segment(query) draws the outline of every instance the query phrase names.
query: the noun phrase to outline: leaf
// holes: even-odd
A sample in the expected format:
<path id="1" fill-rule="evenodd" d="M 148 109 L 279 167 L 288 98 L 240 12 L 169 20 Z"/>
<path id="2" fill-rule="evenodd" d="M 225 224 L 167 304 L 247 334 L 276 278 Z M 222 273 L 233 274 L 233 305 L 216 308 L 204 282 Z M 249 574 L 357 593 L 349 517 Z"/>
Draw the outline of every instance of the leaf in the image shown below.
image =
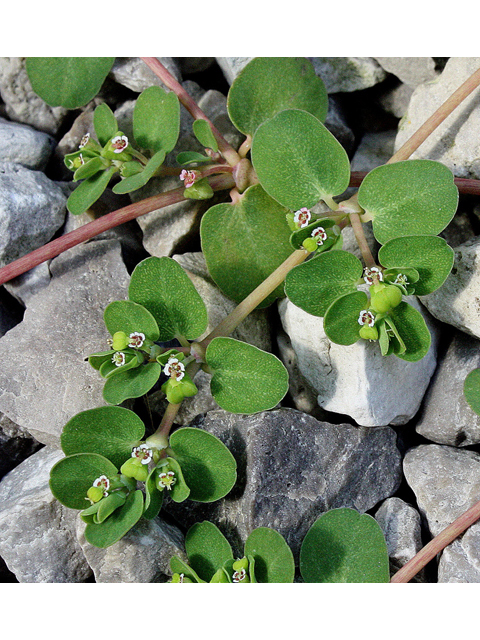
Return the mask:
<path id="1" fill-rule="evenodd" d="M 261 350 L 254 346 L 231 338 L 217 337 L 212 340 L 206 350 L 206 361 L 213 372 L 211 380 L 211 392 L 220 407 L 233 413 L 250 414 L 271 409 L 279 403 L 288 391 L 288 374 L 282 362 L 274 355 Z"/>
<path id="2" fill-rule="evenodd" d="M 118 468 L 130 457 L 133 447 L 138 445 L 139 441 L 144 437 L 145 427 L 142 421 L 134 412 L 121 407 L 106 406 L 82 411 L 69 420 L 63 429 L 61 436 L 61 448 L 67 456 L 78 453 L 96 453 L 108 459 Z"/>
<path id="3" fill-rule="evenodd" d="M 87 491 L 92 486 L 94 481 L 102 475 L 111 476 L 117 474 L 117 467 L 109 460 L 101 455 L 90 453 L 80 453 L 63 458 L 52 467 L 50 477 L 50 488 L 55 498 L 69 508 L 83 510 L 88 506 Z"/>
<path id="4" fill-rule="evenodd" d="M 103 522 L 116 510 L 125 504 L 127 495 L 122 491 L 116 491 L 103 498 L 102 498 L 98 504 L 98 509 L 93 518 L 93 523 L 99 524 Z"/>
<path id="5" fill-rule="evenodd" d="M 194 524 L 188 531 L 185 538 L 185 547 L 189 560 L 190 565 L 196 572 L 199 577 L 207 582 L 209 582 L 218 569 L 221 568 L 226 561 L 233 558 L 233 553 L 230 544 L 218 528 L 213 523 L 206 521 Z"/>
<path id="6" fill-rule="evenodd" d="M 180 464 L 174 458 L 168 457 L 167 460 L 169 469 L 175 473 L 176 482 L 168 493 L 173 501 L 179 503 L 183 502 L 189 497 L 190 493 L 190 489 L 187 484 L 184 477 Z"/>
<path id="7" fill-rule="evenodd" d="M 76 181 L 90 178 L 100 171 L 104 171 L 109 164 L 110 163 L 103 158 L 99 156 L 95 156 L 87 161 L 76 170 L 73 177 L 73 180 Z"/>
<path id="8" fill-rule="evenodd" d="M 212 162 L 210 157 L 197 152 L 189 151 L 185 151 L 178 154 L 176 158 L 176 162 L 181 165 L 185 165 L 193 163 Z"/>
<path id="9" fill-rule="evenodd" d="M 150 520 L 156 517 L 159 513 L 163 504 L 164 495 L 164 491 L 160 491 L 157 489 L 155 480 L 156 474 L 156 469 L 154 468 L 149 474 L 145 483 L 145 500 L 143 517 Z"/>
<path id="10" fill-rule="evenodd" d="M 209 148 L 216 152 L 218 151 L 218 144 L 216 139 L 208 122 L 202 119 L 198 119 L 193 122 L 192 128 L 195 136 L 202 146 Z"/>
<path id="11" fill-rule="evenodd" d="M 176 556 L 173 556 L 170 561 L 170 568 L 173 573 L 184 574 L 184 576 L 189 578 L 194 583 L 200 583 L 204 582 L 196 573 L 191 567 L 182 560 Z"/>
<path id="12" fill-rule="evenodd" d="M 158 86 L 151 86 L 142 92 L 136 101 L 133 114 L 133 131 L 135 140 L 140 147 L 157 152 L 162 150 L 167 154 L 174 148 L 178 138 L 180 123 L 180 106 L 177 96 L 172 92 L 168 93 Z"/>
<path id="13" fill-rule="evenodd" d="M 96 135 L 101 146 L 105 146 L 110 139 L 115 136 L 118 130 L 118 123 L 111 109 L 105 102 L 96 107 L 93 117 L 93 122 Z"/>
<path id="14" fill-rule="evenodd" d="M 128 300 L 124 301 L 115 301 L 111 303 L 105 308 L 104 315 L 104 319 L 107 329 L 112 336 L 118 331 L 122 331 L 128 336 L 132 333 L 137 332 L 144 333 L 146 338 L 153 341 L 159 340 L 159 329 L 157 323 L 151 313 L 141 305 Z"/>
<path id="15" fill-rule="evenodd" d="M 473 411 L 478 415 L 480 415 L 480 369 L 475 369 L 466 376 L 464 383 L 464 391 L 465 399 Z"/>
<path id="16" fill-rule="evenodd" d="M 244 552 L 246 556 L 254 556 L 254 570 L 256 581 L 262 583 L 293 583 L 295 571 L 295 565 L 292 552 L 282 536 L 278 532 L 273 529 L 265 527 L 259 527 L 253 531 L 246 540 Z"/>
<path id="17" fill-rule="evenodd" d="M 397 357 L 407 361 L 414 362 L 420 360 L 427 354 L 431 344 L 431 336 L 424 319 L 421 313 L 412 306 L 403 300 L 400 304 L 391 311 L 389 317 L 394 321 L 396 328 L 406 347 L 406 351 L 402 354 L 396 353 Z"/>
<path id="18" fill-rule="evenodd" d="M 259 57 L 248 63 L 234 81 L 228 94 L 227 105 L 230 118 L 237 129 L 243 133 L 252 136 L 260 125 L 285 109 L 302 109 L 312 114 L 321 121 L 325 120 L 328 108 L 328 96 L 322 80 L 316 76 L 313 66 L 306 58 L 289 58 Z"/>
<path id="19" fill-rule="evenodd" d="M 240 302 L 270 275 L 293 252 L 289 242 L 290 232 L 285 216 L 288 211 L 267 195 L 260 185 L 254 185 L 245 191 L 237 204 L 220 203 L 210 208 L 203 216 L 200 231 L 203 251 L 210 275 L 223 292 L 235 301 Z M 258 307 L 267 307 L 278 297 L 283 295 L 283 286 L 279 285 Z"/>
<path id="20" fill-rule="evenodd" d="M 300 552 L 300 571 L 305 583 L 389 583 L 389 563 L 387 547 L 382 531 L 375 519 L 366 514 L 360 515 L 357 511 L 347 508 L 338 508 L 321 515 L 307 533 L 303 541 Z"/>
<path id="21" fill-rule="evenodd" d="M 189 499 L 200 502 L 213 502 L 223 497 L 230 492 L 236 481 L 236 462 L 233 456 L 226 446 L 217 438 L 209 433 L 200 429 L 191 427 L 184 427 L 172 433 L 169 442 L 174 455 L 181 467 L 185 481 L 190 489 Z"/>
<path id="22" fill-rule="evenodd" d="M 133 271 L 129 287 L 129 298 L 148 309 L 157 322 L 160 333 L 159 340 L 163 342 L 169 341 L 179 335 L 192 340 L 200 336 L 207 328 L 208 318 L 205 304 L 187 275 L 180 265 L 170 257 L 150 257 L 139 263 Z"/>
<path id="23" fill-rule="evenodd" d="M 454 252 L 444 239 L 436 236 L 413 236 L 409 237 L 392 239 L 379 249 L 378 259 L 385 268 L 402 267 L 412 267 L 418 271 L 419 279 L 415 286 L 415 295 L 426 295 L 433 292 L 443 284 L 450 273 L 454 263 Z"/>
<path id="24" fill-rule="evenodd" d="M 454 182 L 453 175 L 449 169 L 438 162 L 427 160 L 407 160 L 377 167 L 365 177 L 358 191 L 358 202 L 363 209 L 373 217 L 373 232 L 378 241 L 383 244 L 394 238 L 419 235 L 437 235 L 447 226 L 454 216 L 458 205 L 458 190 Z"/>
<path id="25" fill-rule="evenodd" d="M 334 343 L 344 345 L 352 345 L 360 339 L 359 333 L 361 326 L 358 322 L 360 311 L 368 309 L 369 302 L 367 296 L 364 292 L 358 291 L 343 296 L 334 301 L 326 311 L 324 319 L 324 331 L 328 338 Z"/>
<path id="26" fill-rule="evenodd" d="M 252 162 L 260 183 L 268 194 L 284 206 L 294 210 L 304 207 L 311 208 L 321 199 L 328 200 L 333 196 L 340 194 L 348 187 L 350 178 L 350 165 L 346 152 L 336 139 L 316 117 L 307 112 L 295 109 L 283 111 L 261 125 L 257 130 L 253 139 L 251 152 Z"/>
<path id="27" fill-rule="evenodd" d="M 285 281 L 285 293 L 292 303 L 309 313 L 316 316 L 323 317 L 330 305 L 338 298 L 349 293 L 356 292 L 356 286 L 363 273 L 362 263 L 352 254 L 342 250 L 325 253 L 315 257 L 302 264 L 295 267 L 287 274 Z"/>
<path id="28" fill-rule="evenodd" d="M 157 362 L 152 362 L 136 368 L 125 371 L 121 371 L 107 379 L 103 391 L 103 396 L 106 401 L 113 405 L 117 405 L 130 398 L 138 398 L 147 393 L 156 384 L 161 373 L 161 367 Z"/>
<path id="29" fill-rule="evenodd" d="M 122 538 L 138 521 L 141 517 L 143 512 L 143 496 L 142 491 L 138 490 L 130 493 L 124 505 L 112 513 L 105 521 L 100 524 L 87 524 L 84 535 L 87 542 L 98 548 L 107 548 Z"/>
<path id="30" fill-rule="evenodd" d="M 72 192 L 67 201 L 67 209 L 74 215 L 79 215 L 83 213 L 88 209 L 98 200 L 105 190 L 110 180 L 116 171 L 116 167 L 112 166 L 104 171 L 97 173 L 93 176 L 85 180 Z"/>
<path id="31" fill-rule="evenodd" d="M 140 172 L 125 178 L 114 186 L 112 190 L 114 193 L 121 194 L 127 193 L 140 188 L 146 184 L 154 175 L 158 168 L 163 164 L 165 157 L 165 152 L 162 148 L 152 156 L 145 166 L 145 168 Z"/>
<path id="32" fill-rule="evenodd" d="M 33 89 L 49 106 L 62 106 L 68 109 L 75 109 L 88 103 L 99 91 L 114 62 L 114 57 L 97 58 L 93 57 L 78 58 L 72 57 L 32 57 L 26 59 L 26 70 Z"/>

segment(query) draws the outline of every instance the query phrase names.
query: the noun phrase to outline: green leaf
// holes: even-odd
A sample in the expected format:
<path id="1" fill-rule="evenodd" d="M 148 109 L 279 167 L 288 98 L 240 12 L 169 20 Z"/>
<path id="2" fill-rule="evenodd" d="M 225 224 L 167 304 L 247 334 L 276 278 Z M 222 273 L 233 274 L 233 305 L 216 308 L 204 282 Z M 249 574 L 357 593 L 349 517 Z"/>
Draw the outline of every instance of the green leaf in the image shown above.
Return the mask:
<path id="1" fill-rule="evenodd" d="M 468 374 L 465 379 L 464 384 L 464 392 L 465 398 L 467 402 L 473 411 L 478 415 L 480 415 L 480 369 L 475 369 Z"/>
<path id="2" fill-rule="evenodd" d="M 180 503 L 185 501 L 190 495 L 190 489 L 186 483 L 180 464 L 173 458 L 169 457 L 167 458 L 169 470 L 172 470 L 175 474 L 176 481 L 169 493 L 171 499 L 175 502 Z"/>
<path id="3" fill-rule="evenodd" d="M 291 302 L 308 313 L 322 318 L 330 305 L 338 298 L 349 293 L 357 292 L 356 286 L 363 273 L 362 263 L 352 254 L 342 250 L 338 250 L 318 255 L 304 263 L 293 268 L 287 275 L 285 282 L 285 292 Z"/>
<path id="4" fill-rule="evenodd" d="M 158 86 L 151 86 L 141 93 L 136 102 L 133 115 L 133 131 L 135 140 L 140 147 L 157 152 L 162 150 L 167 154 L 174 148 L 178 138 L 180 123 L 180 106 L 177 96 L 172 92 L 168 93 Z"/>
<path id="5" fill-rule="evenodd" d="M 455 184 L 453 175 L 449 169 L 438 162 L 427 160 L 407 160 L 377 167 L 365 177 L 358 191 L 358 201 L 361 207 L 373 217 L 373 232 L 378 241 L 383 244 L 394 238 L 419 235 L 437 235 L 447 226 L 454 216 L 458 205 L 458 190 Z"/>
<path id="6" fill-rule="evenodd" d="M 99 91 L 114 62 L 114 57 L 97 58 L 93 57 L 76 58 L 68 57 L 32 57 L 26 59 L 26 70 L 33 89 L 49 106 L 62 106 L 68 109 L 75 109 L 88 103 Z"/>
<path id="7" fill-rule="evenodd" d="M 288 391 L 288 374 L 282 362 L 272 354 L 263 351 L 252 345 L 228 337 L 217 337 L 210 342 L 206 351 L 206 360 L 213 373 L 211 380 L 211 392 L 220 407 L 233 413 L 250 414 L 271 409 L 279 403 Z"/>
<path id="8" fill-rule="evenodd" d="M 145 429 L 143 422 L 134 412 L 122 407 L 111 407 L 107 406 L 86 410 L 77 414 L 66 423 L 61 435 L 61 448 L 67 456 L 78 453 L 96 453 L 108 459 L 118 468 L 130 457 L 133 447 L 138 445 L 139 441 L 144 437 Z"/>
<path id="9" fill-rule="evenodd" d="M 176 160 L 178 164 L 183 165 L 194 163 L 211 162 L 211 158 L 210 157 L 197 152 L 185 151 L 187 152 L 181 152 L 177 155 Z"/>
<path id="10" fill-rule="evenodd" d="M 144 333 L 149 340 L 156 341 L 159 337 L 159 329 L 156 320 L 148 310 L 141 305 L 128 300 L 126 301 L 115 301 L 111 303 L 105 308 L 104 315 L 104 319 L 107 329 L 112 336 L 118 331 L 122 331 L 128 336 L 134 332 L 139 332 Z"/>
<path id="11" fill-rule="evenodd" d="M 294 210 L 304 207 L 311 208 L 321 199 L 328 200 L 333 196 L 340 194 L 348 187 L 350 179 L 350 165 L 346 152 L 336 139 L 316 117 L 305 111 L 297 110 L 287 110 L 279 113 L 258 128 L 253 139 L 251 152 L 252 162 L 260 183 L 268 194 L 284 206 Z"/>
<path id="12" fill-rule="evenodd" d="M 190 579 L 194 583 L 200 583 L 204 582 L 196 573 L 191 567 L 182 560 L 176 556 L 173 556 L 170 561 L 170 568 L 173 573 L 184 574 L 184 576 Z"/>
<path id="13" fill-rule="evenodd" d="M 450 273 L 454 263 L 454 252 L 444 239 L 436 236 L 413 236 L 409 237 L 392 239 L 379 249 L 378 259 L 385 268 L 402 267 L 412 267 L 418 271 L 419 279 L 415 286 L 415 295 L 426 295 L 433 292 L 443 284 Z"/>
<path id="14" fill-rule="evenodd" d="M 85 539 L 94 546 L 100 548 L 107 548 L 122 538 L 138 521 L 141 517 L 143 512 L 143 496 L 142 491 L 138 490 L 129 494 L 124 505 L 112 513 L 105 521 L 100 524 L 87 524 L 85 531 Z"/>
<path id="15" fill-rule="evenodd" d="M 140 172 L 125 178 L 120 182 L 115 185 L 112 189 L 114 193 L 121 194 L 127 193 L 140 188 L 146 184 L 154 175 L 158 168 L 163 164 L 165 157 L 165 152 L 162 148 L 152 156 L 145 166 L 145 168 Z"/>
<path id="16" fill-rule="evenodd" d="M 163 504 L 164 495 L 164 491 L 159 491 L 156 485 L 155 476 L 156 478 L 156 469 L 153 469 L 149 474 L 145 483 L 145 500 L 143 517 L 147 519 L 154 519 L 159 513 Z"/>
<path id="17" fill-rule="evenodd" d="M 157 362 L 152 362 L 136 368 L 125 371 L 120 371 L 107 379 L 103 391 L 103 396 L 106 401 L 113 405 L 117 405 L 130 398 L 138 398 L 147 393 L 156 384 L 161 373 L 161 367 Z"/>
<path id="18" fill-rule="evenodd" d="M 100 524 L 106 520 L 112 513 L 125 504 L 127 496 L 123 491 L 116 491 L 101 499 L 98 504 L 98 509 L 93 518 L 93 523 Z"/>
<path id="19" fill-rule="evenodd" d="M 238 130 L 247 135 L 252 136 L 260 125 L 285 109 L 301 109 L 312 114 L 321 121 L 325 120 L 328 108 L 328 96 L 322 80 L 316 76 L 312 64 L 305 58 L 288 58 L 260 57 L 250 61 L 233 82 L 228 95 L 227 105 L 230 118 Z"/>
<path id="20" fill-rule="evenodd" d="M 198 576 L 207 582 L 209 582 L 218 569 L 221 568 L 226 561 L 233 558 L 233 553 L 230 545 L 226 538 L 216 526 L 210 522 L 206 521 L 194 524 L 188 531 L 185 538 L 185 547 L 191 567 L 195 570 Z"/>
<path id="21" fill-rule="evenodd" d="M 105 102 L 96 107 L 93 118 L 94 129 L 101 146 L 106 145 L 109 140 L 116 135 L 118 128 L 118 123 L 111 109 Z"/>
<path id="22" fill-rule="evenodd" d="M 108 167 L 110 163 L 103 158 L 99 156 L 95 156 L 87 161 L 76 170 L 74 174 L 73 179 L 75 181 L 81 180 L 89 178 L 93 176 L 100 171 L 104 170 Z"/>
<path id="23" fill-rule="evenodd" d="M 200 502 L 213 502 L 225 496 L 232 488 L 236 481 L 236 462 L 230 451 L 218 438 L 203 430 L 191 427 L 184 427 L 174 432 L 170 437 L 169 443 L 174 455 L 181 467 L 185 481 L 190 489 L 189 499 Z"/>
<path id="24" fill-rule="evenodd" d="M 305 582 L 310 583 L 389 583 L 389 563 L 387 547 L 382 531 L 375 519 L 366 514 L 360 515 L 357 511 L 347 508 L 338 508 L 321 515 L 307 533 L 303 541 L 300 553 L 300 571 Z"/>
<path id="25" fill-rule="evenodd" d="M 179 335 L 192 340 L 200 336 L 207 328 L 208 318 L 205 304 L 186 273 L 176 261 L 167 257 L 150 257 L 139 263 L 133 271 L 129 287 L 129 298 L 148 309 L 157 322 L 160 333 L 159 340 L 163 342 L 168 341 Z"/>
<path id="26" fill-rule="evenodd" d="M 270 275 L 293 252 L 289 242 L 290 232 L 285 216 L 288 211 L 267 195 L 260 185 L 254 185 L 244 192 L 236 204 L 221 203 L 210 208 L 203 216 L 200 231 L 203 251 L 210 275 L 223 292 L 235 301 L 240 302 Z M 283 294 L 283 286 L 279 285 L 258 307 L 266 307 Z"/>
<path id="27" fill-rule="evenodd" d="M 218 151 L 218 144 L 216 139 L 209 124 L 206 120 L 198 119 L 193 122 L 192 128 L 195 136 L 202 146 L 209 148 L 216 152 Z"/>
<path id="28" fill-rule="evenodd" d="M 95 480 L 102 475 L 111 476 L 117 474 L 117 467 L 109 460 L 101 455 L 90 453 L 80 453 L 63 458 L 52 467 L 50 477 L 50 488 L 55 498 L 69 508 L 82 510 L 88 507 L 87 492 Z"/>
<path id="29" fill-rule="evenodd" d="M 93 205 L 98 200 L 105 190 L 110 180 L 116 171 L 116 167 L 112 166 L 104 171 L 97 173 L 93 176 L 85 180 L 72 192 L 67 201 L 67 209 L 74 215 L 79 215 L 83 213 Z"/>
<path id="30" fill-rule="evenodd" d="M 273 529 L 265 527 L 261 527 L 256 529 L 250 534 L 245 543 L 245 547 L 244 551 L 245 555 L 254 557 L 254 569 L 256 581 L 262 583 L 293 583 L 295 568 L 294 558 L 291 550 L 281 535 Z"/>
<path id="31" fill-rule="evenodd" d="M 324 319 L 324 331 L 328 338 L 334 343 L 344 345 L 352 345 L 360 339 L 359 333 L 361 326 L 358 322 L 360 311 L 368 309 L 369 302 L 367 296 L 364 292 L 358 291 L 343 296 L 334 301 L 326 311 Z"/>
<path id="32" fill-rule="evenodd" d="M 389 317 L 394 321 L 396 328 L 406 347 L 406 350 L 404 354 L 395 353 L 400 358 L 407 361 L 414 362 L 423 358 L 427 353 L 431 344 L 431 336 L 424 319 L 421 313 L 412 306 L 403 300 L 400 304 L 391 311 Z"/>

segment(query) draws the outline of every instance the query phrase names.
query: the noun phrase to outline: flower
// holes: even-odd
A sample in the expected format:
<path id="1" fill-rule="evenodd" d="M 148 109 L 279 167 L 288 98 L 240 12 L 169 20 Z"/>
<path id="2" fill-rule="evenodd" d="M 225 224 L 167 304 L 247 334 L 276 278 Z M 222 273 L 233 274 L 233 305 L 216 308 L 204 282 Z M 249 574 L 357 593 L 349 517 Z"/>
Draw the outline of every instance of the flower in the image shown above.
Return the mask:
<path id="1" fill-rule="evenodd" d="M 318 245 L 323 245 L 327 238 L 328 237 L 326 232 L 324 228 L 322 227 L 316 227 L 311 233 L 311 237 L 313 237 Z"/>
<path id="2" fill-rule="evenodd" d="M 243 581 L 246 577 L 246 570 L 244 569 L 239 570 L 241 571 L 235 571 L 233 574 L 233 578 L 232 576 L 233 583 L 238 583 Z"/>
<path id="3" fill-rule="evenodd" d="M 122 366 L 125 364 L 126 358 L 124 353 L 122 352 L 116 352 L 112 357 L 112 362 L 118 367 Z"/>
<path id="4" fill-rule="evenodd" d="M 184 168 L 180 174 L 180 180 L 184 181 L 184 185 L 186 189 L 190 187 L 194 184 L 197 177 L 197 175 L 195 171 L 189 170 L 185 170 Z"/>
<path id="5" fill-rule="evenodd" d="M 185 366 L 178 359 L 174 357 L 170 357 L 165 365 L 164 370 L 165 375 L 169 376 L 179 381 L 185 376 Z"/>
<path id="6" fill-rule="evenodd" d="M 111 141 L 111 144 L 113 148 L 114 153 L 120 153 L 124 150 L 125 150 L 129 143 L 128 141 L 128 137 L 124 135 L 118 135 L 114 137 L 113 137 Z"/>
<path id="7" fill-rule="evenodd" d="M 108 490 L 110 487 L 110 482 L 108 478 L 104 475 L 102 475 L 94 481 L 92 486 L 94 487 L 98 487 L 102 489 L 103 489 L 103 494 L 105 498 L 108 494 Z"/>
<path id="8" fill-rule="evenodd" d="M 153 456 L 153 451 L 149 447 L 145 443 L 133 448 L 132 451 L 131 457 L 138 459 L 143 465 L 147 464 L 152 460 Z"/>
<path id="9" fill-rule="evenodd" d="M 176 482 L 175 474 L 172 470 L 167 472 L 163 472 L 158 475 L 158 482 L 159 488 L 166 488 L 169 492 L 172 488 L 172 487 Z"/>
<path id="10" fill-rule="evenodd" d="M 128 346 L 134 348 L 141 348 L 144 343 L 145 339 L 145 334 L 144 334 L 140 332 L 134 332 L 129 335 L 129 339 Z"/>
<path id="11" fill-rule="evenodd" d="M 86 145 L 89 141 L 90 137 L 90 133 L 86 133 L 82 138 L 79 144 L 79 149 L 80 149 L 86 146 Z"/>
<path id="12" fill-rule="evenodd" d="M 383 282 L 383 274 L 381 270 L 377 267 L 365 267 L 364 272 L 364 280 L 367 284 L 372 285 L 375 278 L 379 282 Z"/>
<path id="13" fill-rule="evenodd" d="M 302 228 L 308 225 L 310 221 L 311 217 L 311 212 L 305 207 L 303 207 L 294 213 L 294 222 Z"/>
<path id="14" fill-rule="evenodd" d="M 404 286 L 409 284 L 406 275 L 400 273 L 400 274 L 397 275 L 393 283 L 393 284 L 397 284 L 402 285 Z"/>
<path id="15" fill-rule="evenodd" d="M 373 327 L 375 323 L 375 315 L 370 311 L 366 310 L 362 310 L 359 315 L 358 322 L 361 326 L 366 325 Z"/>

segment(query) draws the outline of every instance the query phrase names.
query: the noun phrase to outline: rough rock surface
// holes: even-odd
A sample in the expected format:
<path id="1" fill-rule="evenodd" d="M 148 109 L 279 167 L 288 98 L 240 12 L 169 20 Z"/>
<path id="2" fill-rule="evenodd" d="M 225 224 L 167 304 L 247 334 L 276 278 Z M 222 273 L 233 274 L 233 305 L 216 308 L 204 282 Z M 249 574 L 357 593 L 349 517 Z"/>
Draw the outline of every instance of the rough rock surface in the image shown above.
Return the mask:
<path id="1" fill-rule="evenodd" d="M 6 161 L 18 163 L 29 169 L 40 170 L 44 170 L 51 155 L 55 142 L 53 138 L 44 132 L 37 131 L 29 126 L 19 124 L 10 122 L 0 117 L 0 161 Z"/>
<path id="2" fill-rule="evenodd" d="M 426 82 L 430 82 L 436 79 L 437 75 L 435 60 L 431 57 L 402 57 L 398 58 L 392 57 L 375 57 L 375 59 L 382 67 L 386 71 L 393 74 L 407 85 L 414 88 Z"/>
<path id="3" fill-rule="evenodd" d="M 127 58 L 117 57 L 110 72 L 110 76 L 117 82 L 136 92 L 140 93 L 152 85 L 158 85 L 165 88 L 163 84 L 148 66 L 138 57 L 131 57 Z M 159 57 L 158 59 L 175 78 L 176 80 L 180 80 L 180 71 L 176 63 L 173 58 L 165 57 Z"/>

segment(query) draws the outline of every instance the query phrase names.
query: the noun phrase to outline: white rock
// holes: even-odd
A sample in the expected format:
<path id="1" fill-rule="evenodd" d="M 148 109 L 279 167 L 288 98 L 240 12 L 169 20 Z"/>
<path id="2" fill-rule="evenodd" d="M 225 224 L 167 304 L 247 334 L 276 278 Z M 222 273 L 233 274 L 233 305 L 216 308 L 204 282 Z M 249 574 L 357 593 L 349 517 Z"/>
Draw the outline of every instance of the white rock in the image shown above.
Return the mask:
<path id="1" fill-rule="evenodd" d="M 391 57 L 376 57 L 375 59 L 383 68 L 386 71 L 393 74 L 403 82 L 409 86 L 414 88 L 421 84 L 434 80 L 438 75 L 435 69 L 435 62 L 433 58 L 429 57 L 403 57 L 399 58 Z"/>
<path id="2" fill-rule="evenodd" d="M 165 88 L 162 82 L 146 64 L 138 57 L 124 58 L 118 57 L 115 61 L 110 73 L 114 80 L 132 90 L 139 93 L 153 85 L 158 85 Z M 179 69 L 173 58 L 163 57 L 158 57 L 158 59 L 174 77 L 177 81 L 181 79 Z"/>

